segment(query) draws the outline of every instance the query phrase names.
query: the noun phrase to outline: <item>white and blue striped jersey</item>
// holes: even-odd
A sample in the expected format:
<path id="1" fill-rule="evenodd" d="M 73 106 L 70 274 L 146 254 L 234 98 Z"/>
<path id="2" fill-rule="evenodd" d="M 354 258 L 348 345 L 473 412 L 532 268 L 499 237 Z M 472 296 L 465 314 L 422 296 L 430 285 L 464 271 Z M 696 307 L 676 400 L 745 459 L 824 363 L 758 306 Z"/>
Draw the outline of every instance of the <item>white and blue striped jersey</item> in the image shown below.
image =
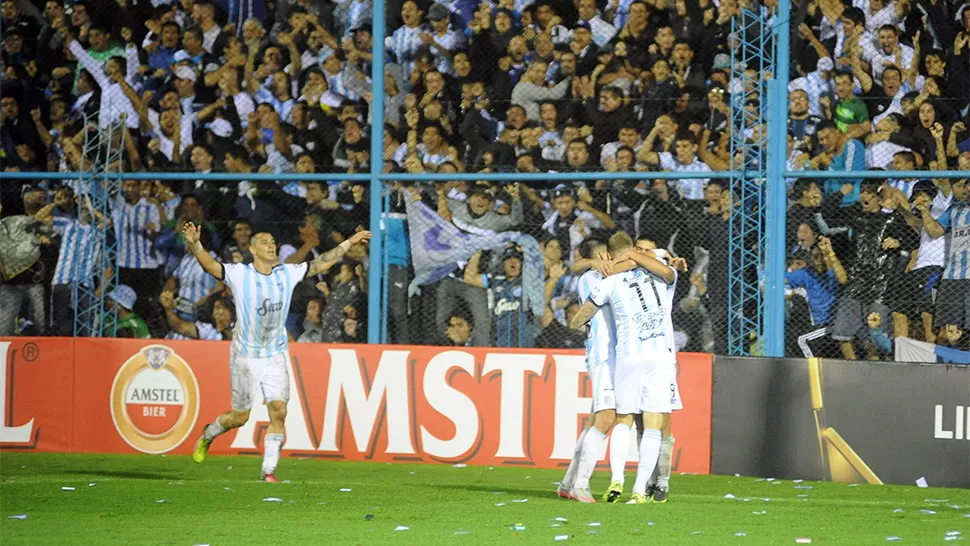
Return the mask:
<path id="1" fill-rule="evenodd" d="M 664 306 L 664 299 L 661 294 L 666 294 L 667 284 L 662 280 L 641 268 L 632 270 L 605 278 L 594 287 L 590 297 L 591 301 L 598 306 L 611 304 L 616 330 L 617 339 L 615 353 L 617 360 L 632 357 L 651 358 L 647 355 L 669 355 L 666 338 L 666 326 Z"/>
<path id="2" fill-rule="evenodd" d="M 937 219 L 943 228 L 947 230 L 946 239 L 946 255 L 945 268 L 943 276 L 943 280 L 970 280 L 970 204 L 966 203 L 955 204 Z"/>
<path id="3" fill-rule="evenodd" d="M 711 172 L 710 167 L 696 156 L 690 164 L 684 164 L 680 163 L 676 156 L 669 152 L 660 152 L 658 156 L 661 168 L 668 171 L 681 172 Z M 704 197 L 704 189 L 710 179 L 686 179 L 676 181 L 676 187 L 682 198 L 688 200 L 702 200 Z"/>
<path id="4" fill-rule="evenodd" d="M 621 31 L 628 22 L 629 18 L 630 7 L 635 0 L 620 0 L 614 13 L 613 19 L 611 22 L 616 30 Z"/>
<path id="5" fill-rule="evenodd" d="M 139 269 L 154 269 L 160 266 L 152 247 L 152 242 L 145 228 L 146 224 L 152 223 L 156 230 L 160 229 L 160 213 L 157 206 L 142 198 L 134 204 L 130 204 L 120 197 L 114 203 L 113 215 L 117 240 L 118 256 L 117 265 L 122 268 Z"/>
<path id="6" fill-rule="evenodd" d="M 591 319 L 589 324 L 586 345 L 586 355 L 587 371 L 592 370 L 595 366 L 615 360 L 616 335 L 611 305 L 607 304 L 601 306 Z M 580 277 L 577 292 L 580 302 L 585 303 L 590 297 L 593 290 L 603 279 L 602 273 L 594 269 L 586 272 Z"/>
<path id="7" fill-rule="evenodd" d="M 235 304 L 236 318 L 231 349 L 234 354 L 248 357 L 267 358 L 288 352 L 288 339 L 285 325 L 295 286 L 305 277 L 309 267 L 307 263 L 277 265 L 268 276 L 258 272 L 252 264 L 224 264 L 224 279 L 232 292 Z"/>
<path id="8" fill-rule="evenodd" d="M 292 122 L 292 111 L 296 104 L 296 100 L 291 97 L 285 101 L 277 98 L 270 90 L 265 87 L 261 87 L 254 95 L 257 103 L 267 103 L 273 106 L 274 110 L 278 113 L 281 120 L 288 123 Z"/>
<path id="9" fill-rule="evenodd" d="M 217 330 L 215 326 L 207 322 L 201 321 L 196 321 L 195 324 L 198 334 L 198 340 L 208 340 L 219 341 L 223 340 L 222 334 Z M 166 339 L 179 340 L 190 340 L 193 339 L 175 332 L 170 332 L 166 337 Z"/>
<path id="10" fill-rule="evenodd" d="M 88 223 L 82 223 L 77 219 L 66 217 L 54 216 L 53 230 L 61 236 L 58 259 L 51 285 L 66 284 L 77 282 L 88 283 L 92 280 L 101 255 L 97 239 L 96 227 Z"/>
<path id="11" fill-rule="evenodd" d="M 665 336 L 667 346 L 671 353 L 676 354 L 677 350 L 672 319 L 672 312 L 674 304 L 674 299 L 678 274 L 676 270 L 674 270 L 675 279 L 672 283 L 666 286 L 666 293 L 661 295 L 664 306 Z"/>
<path id="12" fill-rule="evenodd" d="M 205 298 L 214 290 L 217 280 L 203 269 L 193 254 L 187 252 L 182 258 L 173 274 L 179 284 L 178 297 L 191 303 L 193 307 L 201 300 Z M 210 255 L 213 259 L 218 260 L 217 253 L 210 251 Z"/>
<path id="13" fill-rule="evenodd" d="M 397 62 L 402 68 L 402 73 L 406 75 L 410 74 L 415 65 L 415 60 L 417 53 L 423 46 L 420 35 L 423 30 L 421 26 L 411 28 L 405 25 L 395 30 L 393 34 L 385 40 L 385 47 L 391 50 Z M 408 85 L 408 81 L 406 77 L 404 84 Z"/>

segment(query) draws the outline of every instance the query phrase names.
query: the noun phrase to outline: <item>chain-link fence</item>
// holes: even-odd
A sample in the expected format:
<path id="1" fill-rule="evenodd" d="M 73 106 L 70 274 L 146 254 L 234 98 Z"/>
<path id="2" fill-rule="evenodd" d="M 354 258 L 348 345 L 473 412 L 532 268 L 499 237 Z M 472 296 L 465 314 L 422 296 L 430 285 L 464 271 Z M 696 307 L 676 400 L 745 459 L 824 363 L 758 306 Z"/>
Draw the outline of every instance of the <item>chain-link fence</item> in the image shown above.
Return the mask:
<path id="1" fill-rule="evenodd" d="M 268 230 L 280 245 L 280 259 L 302 261 L 372 224 L 367 183 L 343 181 L 344 173 L 369 173 L 372 149 L 383 148 L 383 172 L 435 176 L 435 183 L 384 183 L 382 264 L 381 331 L 388 342 L 574 347 L 582 340 L 565 325 L 577 302 L 576 280 L 587 267 L 582 244 L 622 230 L 687 259 L 691 269 L 679 280 L 674 318 L 679 346 L 686 350 L 727 352 L 729 249 L 738 237 L 727 217 L 740 192 L 722 177 L 653 180 L 650 171 L 693 173 L 756 168 L 742 148 L 731 158 L 731 133 L 758 144 L 766 137 L 758 118 L 780 120 L 784 113 L 767 111 L 764 98 L 730 74 L 747 69 L 747 81 L 771 76 L 736 62 L 731 20 L 744 8 L 776 25 L 777 2 L 688 0 L 543 2 L 385 1 L 386 35 L 374 36 L 370 1 L 252 3 L 223 10 L 217 2 L 137 3 L 47 3 L 42 14 L 21 3 L 3 1 L 2 164 L 4 171 L 83 171 L 86 136 L 114 122 L 129 127 L 120 151 L 123 171 L 167 173 L 160 178 L 108 184 L 107 197 L 118 201 L 102 220 L 64 198 L 57 176 L 30 186 L 6 180 L 1 186 L 4 219 L 25 215 L 36 240 L 30 277 L 5 273 L 6 316 L 20 316 L 20 332 L 66 332 L 50 310 L 63 300 L 50 296 L 60 261 L 77 259 L 65 251 L 64 234 L 40 232 L 29 219 L 53 203 L 52 218 L 75 218 L 73 234 L 101 229 L 120 254 L 110 277 L 135 291 L 136 334 L 218 336 L 232 320 L 224 288 L 186 262 L 178 232 L 186 219 L 203 223 L 207 246 L 227 261 L 246 261 L 249 234 Z M 970 9 L 961 1 L 812 0 L 792 3 L 788 171 L 926 170 L 925 177 L 888 177 L 874 194 L 884 215 L 866 224 L 875 186 L 858 179 L 789 176 L 787 354 L 849 355 L 848 339 L 859 339 L 854 356 L 890 356 L 895 338 L 908 337 L 961 346 L 970 338 L 970 310 L 958 311 L 955 302 L 965 297 L 965 189 L 952 170 L 969 170 Z M 340 342 L 366 338 L 367 250 L 361 246 L 333 271 L 300 287 L 289 325 L 293 337 Z M 434 254 L 414 245 L 418 218 L 421 238 L 431 229 L 465 241 L 461 252 Z M 384 94 L 375 102 L 370 77 L 374 39 L 386 46 Z M 520 174 L 602 172 L 602 179 L 517 182 Z M 371 147 L 371 105 L 383 103 L 383 146 Z M 507 173 L 508 180 L 447 182 L 449 173 Z M 314 173 L 334 173 L 331 182 L 305 182 Z M 643 172 L 637 179 L 611 179 L 615 172 Z M 739 122 L 731 107 L 753 113 Z M 248 181 L 255 173 L 280 177 Z"/>

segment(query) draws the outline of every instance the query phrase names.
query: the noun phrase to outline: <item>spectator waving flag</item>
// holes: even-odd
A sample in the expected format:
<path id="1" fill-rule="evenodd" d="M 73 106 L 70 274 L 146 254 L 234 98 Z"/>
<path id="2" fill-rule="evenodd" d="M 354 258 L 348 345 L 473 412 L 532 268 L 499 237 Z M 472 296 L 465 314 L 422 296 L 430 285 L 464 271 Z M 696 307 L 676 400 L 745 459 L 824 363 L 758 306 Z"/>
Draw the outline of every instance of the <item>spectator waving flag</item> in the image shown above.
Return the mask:
<path id="1" fill-rule="evenodd" d="M 517 232 L 505 232 L 489 235 L 464 232 L 435 212 L 408 192 L 405 199 L 410 235 L 410 241 L 415 277 L 409 288 L 409 295 L 419 293 L 419 286 L 437 282 L 456 269 L 459 262 L 467 261 L 477 250 L 502 250 L 511 242 L 523 247 L 523 294 L 524 306 L 531 309 L 535 316 L 542 316 L 545 304 L 544 291 L 545 266 L 541 249 L 537 241 L 531 236 Z"/>

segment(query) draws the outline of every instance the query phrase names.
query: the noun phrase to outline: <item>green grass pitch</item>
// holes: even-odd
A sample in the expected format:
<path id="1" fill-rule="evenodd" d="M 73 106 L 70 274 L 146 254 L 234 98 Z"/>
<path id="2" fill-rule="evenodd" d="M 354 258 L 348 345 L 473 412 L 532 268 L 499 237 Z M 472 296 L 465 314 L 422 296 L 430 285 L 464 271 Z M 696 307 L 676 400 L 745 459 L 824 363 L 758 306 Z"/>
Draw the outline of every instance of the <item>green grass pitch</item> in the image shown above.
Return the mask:
<path id="1" fill-rule="evenodd" d="M 335 462 L 312 459 L 283 458 L 277 473 L 287 484 L 258 483 L 259 458 L 212 456 L 201 466 L 182 456 L 28 454 L 5 452 L 0 454 L 0 540 L 4 546 L 80 544 L 170 545 L 461 544 L 547 544 L 560 540 L 590 544 L 648 544 L 787 545 L 808 537 L 814 545 L 884 544 L 888 537 L 901 537 L 903 544 L 937 544 L 970 539 L 970 494 L 969 490 L 782 481 L 775 483 L 748 477 L 673 476 L 670 502 L 663 505 L 586 505 L 557 498 L 553 491 L 562 471 L 517 468 Z M 594 476 L 593 491 L 599 495 L 608 484 L 608 473 L 600 471 Z M 26 513 L 27 519 L 10 519 Z M 282 502 L 264 501 L 274 496 Z"/>

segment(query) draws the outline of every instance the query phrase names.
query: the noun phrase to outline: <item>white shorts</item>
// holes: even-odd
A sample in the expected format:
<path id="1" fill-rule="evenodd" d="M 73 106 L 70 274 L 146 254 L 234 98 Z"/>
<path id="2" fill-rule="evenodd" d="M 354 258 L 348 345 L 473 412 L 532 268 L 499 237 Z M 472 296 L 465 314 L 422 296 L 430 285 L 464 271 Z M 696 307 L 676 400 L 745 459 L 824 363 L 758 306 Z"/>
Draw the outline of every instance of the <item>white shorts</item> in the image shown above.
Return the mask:
<path id="1" fill-rule="evenodd" d="M 588 371 L 588 376 L 592 384 L 593 414 L 605 410 L 614 410 L 616 406 L 613 383 L 613 376 L 615 365 L 613 362 L 603 362 L 593 366 Z"/>
<path id="2" fill-rule="evenodd" d="M 652 413 L 671 413 L 671 388 L 673 356 L 667 352 L 618 359 L 614 376 L 614 384 L 616 403 L 616 412 L 620 415 L 637 414 L 645 412 Z"/>
<path id="3" fill-rule="evenodd" d="M 245 411 L 250 409 L 254 406 L 258 396 L 265 402 L 280 400 L 288 403 L 289 395 L 289 356 L 287 352 L 270 357 L 251 357 L 238 355 L 231 352 L 230 357 L 231 395 L 232 409 Z"/>
<path id="4" fill-rule="evenodd" d="M 676 361 L 671 364 L 672 368 L 670 374 L 671 410 L 682 410 L 683 406 L 680 395 L 677 379 L 677 375 L 678 365 Z"/>

